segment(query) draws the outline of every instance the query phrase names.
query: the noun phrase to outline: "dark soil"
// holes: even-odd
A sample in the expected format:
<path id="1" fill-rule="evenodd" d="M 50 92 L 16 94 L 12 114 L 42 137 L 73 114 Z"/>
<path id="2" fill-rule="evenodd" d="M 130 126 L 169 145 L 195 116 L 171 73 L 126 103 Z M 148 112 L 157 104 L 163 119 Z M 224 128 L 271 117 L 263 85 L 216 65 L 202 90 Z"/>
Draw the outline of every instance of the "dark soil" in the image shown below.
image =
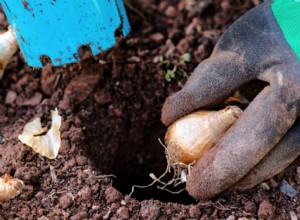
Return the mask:
<path id="1" fill-rule="evenodd" d="M 219 36 L 232 22 L 249 9 L 259 4 L 259 0 L 246 1 L 234 0 L 214 1 L 210 0 L 196 1 L 192 0 L 160 1 L 125 0 L 133 31 L 127 39 L 120 40 L 118 46 L 93 59 L 86 47 L 81 50 L 82 61 L 77 64 L 54 68 L 49 63 L 40 71 L 27 66 L 20 53 L 16 54 L 8 67 L 0 86 L 0 174 L 8 173 L 23 180 L 26 186 L 21 195 L 1 205 L 0 212 L 2 219 L 161 219 L 289 219 L 294 215 L 300 217 L 300 208 L 299 195 L 291 198 L 281 192 L 279 188 L 280 183 L 285 180 L 296 189 L 300 190 L 300 171 L 296 162 L 284 173 L 246 192 L 205 202 L 197 202 L 185 193 L 174 195 L 157 190 L 154 186 L 148 189 L 137 189 L 131 198 L 127 196 L 134 184 L 143 185 L 151 182 L 149 173 L 161 174 L 166 166 L 164 151 L 157 139 L 163 137 L 166 129 L 160 121 L 160 111 L 165 98 L 181 88 L 189 75 L 199 62 L 209 56 Z M 62 131 L 62 145 L 58 158 L 54 160 L 49 160 L 38 155 L 18 141 L 17 137 L 27 122 L 38 116 L 42 116 L 43 124 L 50 121 L 50 112 L 57 106 L 63 118 Z M 6 29 L 8 24 L 2 12 L 0 18 L 1 29 Z M 191 54 L 191 61 L 184 63 L 180 57 L 186 53 Z M 173 70 L 176 65 L 175 77 L 165 79 L 168 70 Z M 117 178 L 105 176 L 113 173 Z"/>

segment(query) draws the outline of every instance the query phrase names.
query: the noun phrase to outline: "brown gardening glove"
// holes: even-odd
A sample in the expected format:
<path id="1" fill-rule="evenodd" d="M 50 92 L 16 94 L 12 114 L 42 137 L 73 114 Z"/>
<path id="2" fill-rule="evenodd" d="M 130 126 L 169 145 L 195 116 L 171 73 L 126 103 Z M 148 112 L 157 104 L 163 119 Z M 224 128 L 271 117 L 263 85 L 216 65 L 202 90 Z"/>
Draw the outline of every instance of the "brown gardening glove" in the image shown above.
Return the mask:
<path id="1" fill-rule="evenodd" d="M 206 200 L 216 196 L 222 192 L 227 191 L 248 189 L 277 174 L 287 167 L 300 154 L 300 121 L 296 121 L 299 115 L 300 103 L 300 62 L 285 38 L 271 10 L 272 1 L 268 1 L 253 9 L 243 16 L 228 29 L 219 40 L 210 58 L 204 61 L 196 68 L 184 87 L 178 92 L 166 99 L 162 111 L 162 120 L 165 125 L 169 126 L 172 122 L 197 109 L 212 107 L 223 102 L 229 96 L 241 86 L 255 79 L 261 80 L 270 83 L 256 97 L 250 104 L 239 119 L 228 131 L 218 144 L 204 154 L 192 169 L 187 181 L 187 190 L 192 197 L 201 200 Z"/>

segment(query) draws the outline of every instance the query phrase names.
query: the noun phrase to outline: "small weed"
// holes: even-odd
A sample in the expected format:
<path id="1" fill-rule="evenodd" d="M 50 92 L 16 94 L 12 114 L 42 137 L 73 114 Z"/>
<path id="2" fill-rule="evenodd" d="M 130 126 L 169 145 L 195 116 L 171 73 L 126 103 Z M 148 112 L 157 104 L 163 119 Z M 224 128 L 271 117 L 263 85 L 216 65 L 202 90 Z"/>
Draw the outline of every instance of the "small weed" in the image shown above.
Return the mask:
<path id="1" fill-rule="evenodd" d="M 167 67 L 170 63 L 170 61 L 166 59 L 165 60 L 163 56 L 160 56 L 159 59 L 160 64 L 163 65 L 167 65 Z"/>
<path id="2" fill-rule="evenodd" d="M 181 74 L 185 79 L 188 79 L 189 76 L 187 72 L 183 70 L 182 69 Z"/>
<path id="3" fill-rule="evenodd" d="M 191 54 L 189 53 L 184 53 L 181 57 L 181 61 L 185 63 L 192 61 L 191 60 Z"/>
<path id="4" fill-rule="evenodd" d="M 168 69 L 165 75 L 165 79 L 168 83 L 169 82 L 173 79 L 171 78 L 175 78 L 175 75 L 177 67 L 175 66 L 173 70 Z"/>
<path id="5" fill-rule="evenodd" d="M 185 53 L 179 57 L 176 57 L 178 58 L 174 60 L 174 63 L 171 63 L 171 61 L 167 59 L 162 56 L 159 57 L 159 61 L 160 65 L 165 66 L 167 70 L 165 74 L 165 79 L 168 83 L 169 82 L 176 77 L 176 73 L 177 74 L 181 76 L 186 79 L 187 79 L 189 75 L 188 74 L 184 69 L 185 64 L 191 61 L 191 54 L 189 53 Z"/>

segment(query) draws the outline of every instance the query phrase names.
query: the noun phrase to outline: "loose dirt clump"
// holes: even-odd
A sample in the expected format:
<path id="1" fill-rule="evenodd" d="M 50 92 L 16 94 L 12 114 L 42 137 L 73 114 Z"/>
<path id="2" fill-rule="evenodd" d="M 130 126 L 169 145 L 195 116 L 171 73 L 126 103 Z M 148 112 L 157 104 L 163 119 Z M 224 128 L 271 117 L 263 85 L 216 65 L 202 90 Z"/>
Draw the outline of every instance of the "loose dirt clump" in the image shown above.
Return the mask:
<path id="1" fill-rule="evenodd" d="M 249 1 L 233 0 L 215 1 L 211 0 L 197 1 L 178 0 L 174 1 L 160 1 L 124 0 L 131 22 L 132 30 L 129 37 L 120 41 L 116 47 L 100 55 L 95 59 L 83 54 L 84 60 L 77 64 L 54 68 L 48 64 L 40 71 L 27 66 L 20 53 L 16 54 L 8 67 L 0 84 L 0 175 L 7 173 L 24 181 L 25 187 L 19 196 L 1 205 L 0 216 L 4 219 L 195 219 L 254 219 L 259 218 L 290 219 L 290 212 L 300 216 L 299 194 L 292 198 L 280 192 L 280 183 L 285 179 L 295 190 L 300 190 L 300 178 L 296 171 L 298 163 L 294 163 L 286 172 L 249 191 L 205 202 L 197 202 L 185 193 L 174 195 L 157 190 L 155 186 L 148 189 L 137 189 L 131 197 L 127 196 L 133 185 L 145 185 L 151 182 L 148 174 L 152 172 L 159 176 L 166 167 L 164 152 L 157 139 L 164 136 L 166 129 L 160 121 L 161 107 L 166 97 L 182 88 L 188 76 L 200 61 L 208 57 L 221 33 L 243 13 L 260 2 L 256 0 Z M 17 138 L 26 123 L 35 117 L 42 117 L 42 123 L 50 121 L 50 112 L 57 106 L 63 119 L 61 130 L 62 144 L 57 160 L 50 160 L 40 156 L 19 142 Z M 0 13 L 1 28 L 6 29 L 8 24 L 3 13 Z"/>

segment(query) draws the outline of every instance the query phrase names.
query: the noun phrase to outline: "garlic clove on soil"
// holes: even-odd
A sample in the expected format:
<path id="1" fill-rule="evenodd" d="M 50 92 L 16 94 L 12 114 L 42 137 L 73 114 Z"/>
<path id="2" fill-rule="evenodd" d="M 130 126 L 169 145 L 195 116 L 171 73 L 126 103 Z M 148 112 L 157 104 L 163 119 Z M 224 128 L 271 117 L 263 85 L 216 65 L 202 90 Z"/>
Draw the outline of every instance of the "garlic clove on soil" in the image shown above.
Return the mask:
<path id="1" fill-rule="evenodd" d="M 10 26 L 8 30 L 8 31 L 0 35 L 0 79 L 2 79 L 5 69 L 7 65 L 16 51 L 18 50 L 18 44 L 14 34 Z"/>
<path id="2" fill-rule="evenodd" d="M 225 133 L 234 123 L 242 113 L 242 110 L 236 106 L 229 106 L 224 109 L 219 111 L 215 111 L 201 110 L 194 112 L 178 120 L 171 124 L 168 129 L 165 137 L 166 145 L 167 145 L 166 156 L 169 164 L 172 166 L 172 164 L 185 164 L 187 165 L 193 162 L 198 160 L 205 152 L 218 142 Z"/>
<path id="3" fill-rule="evenodd" d="M 9 174 L 5 174 L 4 176 L 0 178 L 0 203 L 3 202 L 7 201 L 19 195 L 24 187 L 25 186 L 22 180 L 16 179 L 17 178 L 12 178 Z"/>
<path id="4" fill-rule="evenodd" d="M 23 143 L 32 148 L 33 150 L 41 155 L 46 157 L 50 159 L 54 159 L 57 157 L 61 144 L 61 137 L 60 133 L 61 121 L 61 116 L 59 116 L 57 108 L 55 111 L 51 111 L 52 120 L 51 127 L 47 133 L 47 127 L 42 128 L 40 118 L 37 118 L 31 122 L 25 125 L 22 134 L 18 136 L 19 140 Z"/>

